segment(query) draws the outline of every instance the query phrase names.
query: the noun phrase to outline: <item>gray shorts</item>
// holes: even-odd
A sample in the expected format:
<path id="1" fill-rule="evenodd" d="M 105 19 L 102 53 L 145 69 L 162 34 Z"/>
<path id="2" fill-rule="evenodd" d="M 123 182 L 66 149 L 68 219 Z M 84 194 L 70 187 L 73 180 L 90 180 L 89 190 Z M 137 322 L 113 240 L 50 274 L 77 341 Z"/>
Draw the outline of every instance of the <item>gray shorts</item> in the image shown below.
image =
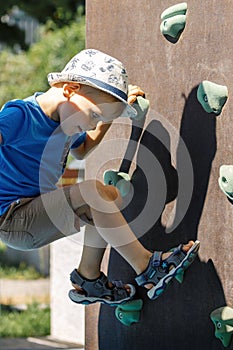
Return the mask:
<path id="1" fill-rule="evenodd" d="M 80 219 L 78 215 L 76 215 L 71 206 L 70 195 L 70 185 L 39 196 L 34 198 L 24 198 L 17 202 L 13 202 L 8 210 L 4 215 L 0 217 L 0 238 L 4 243 L 13 248 L 21 250 L 27 250 L 39 248 L 61 238 L 77 233 L 80 229 Z"/>

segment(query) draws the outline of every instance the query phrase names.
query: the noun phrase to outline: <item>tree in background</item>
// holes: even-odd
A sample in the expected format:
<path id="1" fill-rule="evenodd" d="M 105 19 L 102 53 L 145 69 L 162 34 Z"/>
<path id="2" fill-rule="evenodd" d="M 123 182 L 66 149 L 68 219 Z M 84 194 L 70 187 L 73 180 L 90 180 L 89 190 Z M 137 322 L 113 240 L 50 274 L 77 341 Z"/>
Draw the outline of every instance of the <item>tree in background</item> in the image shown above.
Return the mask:
<path id="1" fill-rule="evenodd" d="M 52 20 L 58 27 L 62 27 L 69 24 L 76 19 L 77 12 L 82 16 L 85 12 L 85 0 L 52 0 L 40 1 L 36 0 L 26 1 L 20 0 L 22 1 L 17 1 L 17 6 L 33 17 L 37 18 L 40 23 L 45 23 L 49 20 Z"/>
<path id="2" fill-rule="evenodd" d="M 0 65 L 1 69 L 0 78 L 0 106 L 10 99 L 19 98 L 24 98 L 32 94 L 36 91 L 44 91 L 48 89 L 47 74 L 53 71 L 61 71 L 70 58 L 85 47 L 85 16 L 76 15 L 75 20 L 70 20 L 68 25 L 59 26 L 49 18 L 45 25 L 40 26 L 39 41 L 31 46 L 27 51 L 22 51 L 17 54 L 13 53 L 9 48 L 0 52 Z M 34 1 L 29 2 L 34 4 Z M 56 1 L 58 4 L 60 1 Z"/>
<path id="3" fill-rule="evenodd" d="M 13 0 L 9 0 L 6 2 L 2 2 L 0 8 L 0 43 L 4 43 L 12 47 L 18 43 L 22 49 L 26 50 L 29 46 L 27 42 L 25 42 L 25 37 L 23 28 L 19 26 L 19 22 L 22 21 L 24 16 L 26 17 L 30 16 L 41 24 L 50 23 L 51 28 L 61 28 L 64 26 L 69 24 L 85 14 L 85 0 L 54 0 L 40 1 L 30 0 L 32 1 L 23 0 L 17 1 Z"/>

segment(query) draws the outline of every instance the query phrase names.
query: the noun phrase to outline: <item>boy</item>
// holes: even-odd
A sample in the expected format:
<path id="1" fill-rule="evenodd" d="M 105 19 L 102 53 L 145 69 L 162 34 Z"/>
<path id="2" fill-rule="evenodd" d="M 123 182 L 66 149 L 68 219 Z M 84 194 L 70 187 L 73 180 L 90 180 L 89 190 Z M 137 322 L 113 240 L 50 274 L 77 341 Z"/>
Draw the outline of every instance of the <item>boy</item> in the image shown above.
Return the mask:
<path id="1" fill-rule="evenodd" d="M 152 253 L 141 245 L 127 224 L 119 210 L 121 199 L 117 189 L 111 186 L 105 186 L 98 181 L 90 180 L 57 190 L 56 185 L 64 169 L 69 150 L 79 159 L 88 154 L 101 140 L 113 120 L 120 116 L 134 117 L 137 111 L 127 102 L 128 86 L 126 70 L 118 60 L 97 50 L 89 49 L 79 53 L 70 60 L 62 72 L 48 74 L 48 81 L 52 87 L 44 93 L 38 93 L 24 100 L 16 100 L 6 103 L 0 114 L 0 237 L 3 242 L 16 249 L 35 249 L 80 230 L 80 218 L 96 228 L 92 230 L 92 238 L 96 243 L 95 247 L 84 246 L 80 267 L 71 273 L 71 281 L 75 289 L 70 291 L 69 296 L 76 303 L 92 303 L 97 301 L 108 304 L 119 304 L 132 298 L 135 293 L 134 286 L 117 281 L 109 282 L 107 278 L 100 270 L 100 265 L 107 242 L 119 252 L 129 263 L 138 275 L 136 279 L 137 283 L 149 289 L 148 294 L 149 298 L 154 299 L 165 289 L 169 281 L 182 269 L 186 269 L 194 259 L 199 247 L 199 242 L 190 241 L 187 245 L 181 246 L 169 253 L 156 252 Z M 128 97 L 130 101 L 135 100 L 137 95 L 144 95 L 138 87 L 132 87 Z"/>

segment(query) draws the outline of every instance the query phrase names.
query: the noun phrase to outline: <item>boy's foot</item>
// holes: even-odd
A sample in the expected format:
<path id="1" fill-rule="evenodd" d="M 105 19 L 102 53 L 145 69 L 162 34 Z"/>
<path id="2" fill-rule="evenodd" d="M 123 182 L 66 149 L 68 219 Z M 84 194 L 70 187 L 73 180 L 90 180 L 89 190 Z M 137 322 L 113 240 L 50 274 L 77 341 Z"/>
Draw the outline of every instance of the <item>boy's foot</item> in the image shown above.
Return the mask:
<path id="1" fill-rule="evenodd" d="M 134 286 L 130 284 L 124 284 L 120 281 L 113 281 L 110 283 L 102 271 L 100 277 L 94 280 L 89 280 L 80 275 L 80 273 L 75 269 L 70 276 L 71 282 L 75 289 L 69 290 L 69 295 L 70 299 L 76 303 L 88 305 L 94 303 L 98 302 L 109 305 L 116 306 L 121 304 L 133 298 L 136 291 Z"/>
<path id="2" fill-rule="evenodd" d="M 153 300 L 157 298 L 164 292 L 166 288 L 170 283 L 173 278 L 177 278 L 178 281 L 181 282 L 183 278 L 184 271 L 188 268 L 195 259 L 200 245 L 199 241 L 195 242 L 191 241 L 185 245 L 181 245 L 176 248 L 172 248 L 170 252 L 164 253 L 157 251 L 154 252 L 151 257 L 148 265 L 145 271 L 144 271 L 135 278 L 136 281 L 139 286 L 143 286 L 149 289 L 147 293 L 148 297 Z"/>

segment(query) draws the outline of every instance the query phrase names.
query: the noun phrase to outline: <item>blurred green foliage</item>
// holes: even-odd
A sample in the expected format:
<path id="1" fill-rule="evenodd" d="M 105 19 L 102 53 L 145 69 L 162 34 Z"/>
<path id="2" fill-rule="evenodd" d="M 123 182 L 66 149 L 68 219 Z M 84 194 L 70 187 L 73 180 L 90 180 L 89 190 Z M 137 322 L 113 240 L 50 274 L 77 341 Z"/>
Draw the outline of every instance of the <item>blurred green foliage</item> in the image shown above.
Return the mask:
<path id="1" fill-rule="evenodd" d="M 44 278 L 44 276 L 39 272 L 38 272 L 34 266 L 31 266 L 22 261 L 23 262 L 17 263 L 11 263 L 7 257 L 7 247 L 4 243 L 0 241 L 0 279 L 5 279 L 24 280 L 28 280 Z"/>
<path id="2" fill-rule="evenodd" d="M 1 2 L 0 11 L 0 17 L 6 14 L 10 14 L 14 6 L 16 6 L 38 20 L 41 23 L 46 23 L 50 19 L 59 26 L 62 27 L 68 24 L 76 19 L 77 13 L 84 16 L 85 10 L 85 0 L 49 0 L 43 1 L 29 0 L 9 0 L 5 2 Z"/>
<path id="3" fill-rule="evenodd" d="M 0 51 L 0 65 L 1 69 L 0 78 L 0 107 L 8 100 L 27 97 L 37 91 L 46 91 L 49 87 L 47 80 L 47 75 L 48 73 L 62 70 L 71 57 L 73 56 L 85 47 L 85 17 L 83 16 L 70 24 L 55 30 L 48 29 L 47 25 L 41 27 L 40 34 L 40 40 L 30 47 L 29 51 L 24 51 L 18 54 L 14 54 L 9 50 Z"/>
<path id="4" fill-rule="evenodd" d="M 25 262 L 21 262 L 18 264 L 11 265 L 6 263 L 0 265 L 0 279 L 24 280 L 34 280 L 42 278 L 44 278 L 44 276 L 35 269 L 35 267 L 27 265 Z"/>
<path id="5" fill-rule="evenodd" d="M 45 336 L 50 334 L 50 307 L 41 308 L 39 304 L 33 303 L 24 311 L 18 311 L 6 306 L 0 304 L 0 315 L 1 319 L 0 326 L 0 337 L 11 337 L 13 338 L 18 337 L 22 337 Z"/>
<path id="6" fill-rule="evenodd" d="M 24 20 L 28 16 L 33 18 L 41 24 L 49 23 L 61 29 L 65 25 L 69 25 L 85 14 L 85 0 L 56 0 L 37 1 L 33 0 L 29 1 L 23 0 L 9 0 L 7 1 L 2 1 L 0 8 L 0 42 L 6 43 L 8 46 L 12 47 L 16 44 L 20 44 L 21 48 L 27 49 L 28 47 L 24 40 L 25 35 L 23 30 L 19 28 L 19 21 Z"/>

